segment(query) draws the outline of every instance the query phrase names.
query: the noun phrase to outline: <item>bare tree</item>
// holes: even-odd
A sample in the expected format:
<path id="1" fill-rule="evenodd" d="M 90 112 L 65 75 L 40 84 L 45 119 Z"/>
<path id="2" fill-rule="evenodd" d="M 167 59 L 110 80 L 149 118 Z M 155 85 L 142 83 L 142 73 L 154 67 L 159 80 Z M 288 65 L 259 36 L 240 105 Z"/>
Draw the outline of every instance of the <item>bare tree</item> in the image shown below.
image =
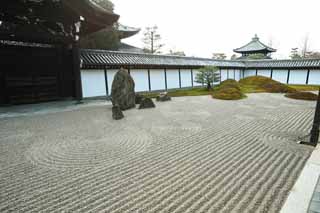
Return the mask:
<path id="1" fill-rule="evenodd" d="M 155 53 L 161 53 L 160 50 L 164 45 L 165 44 L 161 44 L 161 35 L 156 31 L 158 31 L 158 27 L 156 25 L 152 27 L 146 27 L 145 31 L 144 32 L 144 38 L 141 40 L 144 42 L 145 46 L 144 51 L 148 53 L 154 54 Z"/>
<path id="2" fill-rule="evenodd" d="M 223 53 L 213 53 L 212 55 L 212 59 L 222 60 L 226 59 L 227 56 Z"/>
<path id="3" fill-rule="evenodd" d="M 302 46 L 301 54 L 302 58 L 306 58 L 307 55 L 309 51 L 309 36 L 307 33 L 306 36 L 304 38 Z"/>

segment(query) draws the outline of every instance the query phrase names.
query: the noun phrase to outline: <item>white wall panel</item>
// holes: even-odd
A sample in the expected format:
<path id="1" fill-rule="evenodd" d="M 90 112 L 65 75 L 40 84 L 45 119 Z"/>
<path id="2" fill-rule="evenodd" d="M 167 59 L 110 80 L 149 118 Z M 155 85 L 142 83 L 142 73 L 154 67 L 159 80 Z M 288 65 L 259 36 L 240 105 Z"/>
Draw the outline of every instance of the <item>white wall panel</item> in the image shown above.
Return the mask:
<path id="1" fill-rule="evenodd" d="M 165 78 L 164 69 L 150 69 L 150 76 L 151 86 L 151 90 L 165 90 Z"/>
<path id="2" fill-rule="evenodd" d="M 236 70 L 238 69 L 234 70 L 235 74 L 235 80 L 238 81 L 241 79 L 241 70 Z"/>
<path id="3" fill-rule="evenodd" d="M 289 84 L 306 84 L 306 82 L 307 74 L 308 70 L 292 70 L 290 71 Z"/>
<path id="4" fill-rule="evenodd" d="M 130 74 L 134 80 L 135 84 L 135 90 L 136 92 L 149 91 L 148 76 L 148 70 L 144 69 L 139 70 L 137 69 L 132 69 L 134 70 L 130 70 Z"/>
<path id="5" fill-rule="evenodd" d="M 180 70 L 181 76 L 181 87 L 190 87 L 192 86 L 191 77 L 191 70 L 186 69 L 182 69 Z"/>
<path id="6" fill-rule="evenodd" d="M 193 78 L 194 80 L 193 85 L 196 86 L 202 86 L 202 84 L 200 83 L 195 82 L 196 76 L 198 72 L 197 70 L 193 70 Z"/>
<path id="7" fill-rule="evenodd" d="M 87 98 L 89 97 L 106 96 L 106 86 L 105 79 L 104 70 L 81 70 L 81 75 L 82 87 L 83 97 Z"/>
<path id="8" fill-rule="evenodd" d="M 264 69 L 262 70 L 258 70 L 258 76 L 262 76 L 270 78 L 271 76 L 271 70 Z"/>
<path id="9" fill-rule="evenodd" d="M 180 88 L 179 81 L 179 70 L 177 69 L 167 69 L 166 74 L 167 72 L 167 88 L 170 89 Z"/>
<path id="10" fill-rule="evenodd" d="M 287 82 L 288 70 L 273 70 L 273 75 L 272 79 L 286 84 Z"/>
<path id="11" fill-rule="evenodd" d="M 307 84 L 314 85 L 320 85 L 320 70 L 310 70 L 309 79 L 309 83 Z"/>
<path id="12" fill-rule="evenodd" d="M 119 69 L 109 69 L 111 70 L 107 70 L 108 86 L 109 90 L 107 91 L 109 91 L 109 95 L 111 95 L 112 84 L 114 79 L 114 77 L 116 73 L 118 70 Z"/>
<path id="13" fill-rule="evenodd" d="M 249 70 L 245 70 L 244 73 L 244 78 L 251 76 L 256 76 L 256 70 L 254 69 L 247 69 Z"/>
<path id="14" fill-rule="evenodd" d="M 221 74 L 220 79 L 221 77 L 221 82 L 227 80 L 228 78 L 228 70 L 226 69 L 221 69 Z"/>

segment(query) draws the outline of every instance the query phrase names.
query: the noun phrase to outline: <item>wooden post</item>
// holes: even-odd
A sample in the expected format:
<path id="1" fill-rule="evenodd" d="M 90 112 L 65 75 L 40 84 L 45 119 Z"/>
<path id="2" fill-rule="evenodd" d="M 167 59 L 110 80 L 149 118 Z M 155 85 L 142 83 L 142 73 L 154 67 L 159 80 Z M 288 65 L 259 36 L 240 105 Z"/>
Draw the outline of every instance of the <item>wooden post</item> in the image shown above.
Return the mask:
<path id="1" fill-rule="evenodd" d="M 222 74 L 221 67 L 219 68 L 220 74 L 220 84 L 221 82 L 221 78 Z"/>
<path id="2" fill-rule="evenodd" d="M 179 68 L 179 88 L 183 87 L 182 86 L 181 81 L 181 70 Z"/>
<path id="3" fill-rule="evenodd" d="M 309 80 L 310 70 L 309 68 L 307 72 L 306 82 L 307 86 L 309 84 Z"/>
<path id="4" fill-rule="evenodd" d="M 273 69 L 271 69 L 270 79 L 271 78 L 272 80 L 273 76 Z"/>
<path id="5" fill-rule="evenodd" d="M 80 64 L 80 56 L 79 45 L 77 41 L 74 41 L 73 45 L 72 46 L 73 65 L 74 78 L 75 84 L 75 97 L 78 102 L 81 102 L 82 98 L 83 100 L 82 87 L 81 77 Z"/>
<path id="6" fill-rule="evenodd" d="M 106 93 L 107 98 L 109 95 L 108 81 L 107 68 L 108 67 L 104 66 L 104 75 L 105 79 Z"/>
<path id="7" fill-rule="evenodd" d="M 287 78 L 287 84 L 289 84 L 290 74 L 291 70 L 289 68 Z"/>
<path id="8" fill-rule="evenodd" d="M 258 69 L 256 69 L 256 76 L 258 76 Z"/>
<path id="9" fill-rule="evenodd" d="M 164 71 L 165 81 L 165 90 L 167 90 L 167 72 L 165 71 L 167 71 L 165 67 Z"/>
<path id="10" fill-rule="evenodd" d="M 191 69 L 191 83 L 192 89 L 194 87 L 193 78 L 193 69 Z"/>
<path id="11" fill-rule="evenodd" d="M 150 73 L 150 69 L 148 69 L 148 86 L 150 92 L 151 90 L 151 80 Z"/>
<path id="12" fill-rule="evenodd" d="M 311 132 L 310 143 L 311 145 L 316 146 L 318 143 L 319 139 L 319 135 L 320 119 L 320 88 L 319 88 L 317 104 L 316 103 L 316 108 L 315 113 L 314 120 Z"/>

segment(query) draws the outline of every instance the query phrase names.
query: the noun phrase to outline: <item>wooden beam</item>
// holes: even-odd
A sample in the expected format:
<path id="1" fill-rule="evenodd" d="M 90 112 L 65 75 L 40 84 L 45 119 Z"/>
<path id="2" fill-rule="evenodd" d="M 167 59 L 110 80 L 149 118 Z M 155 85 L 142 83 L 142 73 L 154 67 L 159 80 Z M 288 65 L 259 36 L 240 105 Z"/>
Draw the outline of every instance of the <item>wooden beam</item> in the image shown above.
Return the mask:
<path id="1" fill-rule="evenodd" d="M 83 99 L 82 88 L 81 76 L 80 67 L 80 55 L 79 46 L 78 42 L 74 42 L 72 46 L 73 65 L 73 69 L 75 85 L 75 96 L 76 100 L 80 101 Z"/>

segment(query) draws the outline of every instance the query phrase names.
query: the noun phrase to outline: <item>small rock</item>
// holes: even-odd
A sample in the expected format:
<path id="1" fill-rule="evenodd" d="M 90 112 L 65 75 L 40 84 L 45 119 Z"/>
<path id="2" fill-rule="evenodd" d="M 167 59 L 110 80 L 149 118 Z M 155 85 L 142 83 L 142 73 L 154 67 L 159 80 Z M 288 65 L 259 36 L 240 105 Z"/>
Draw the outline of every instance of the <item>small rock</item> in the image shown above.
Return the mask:
<path id="1" fill-rule="evenodd" d="M 124 117 L 123 113 L 118 105 L 114 106 L 112 108 L 112 116 L 114 120 L 119 120 L 123 118 L 124 118 Z"/>
<path id="2" fill-rule="evenodd" d="M 143 98 L 139 107 L 139 109 L 154 108 L 155 108 L 155 104 L 153 102 L 151 98 Z"/>
<path id="3" fill-rule="evenodd" d="M 169 96 L 167 92 L 163 92 L 165 93 L 160 93 L 160 95 L 156 97 L 156 100 L 160 102 L 171 101 L 171 97 Z"/>
<path id="4" fill-rule="evenodd" d="M 139 94 L 136 94 L 135 97 L 135 102 L 136 104 L 140 104 L 143 98 L 144 98 L 143 95 Z"/>

